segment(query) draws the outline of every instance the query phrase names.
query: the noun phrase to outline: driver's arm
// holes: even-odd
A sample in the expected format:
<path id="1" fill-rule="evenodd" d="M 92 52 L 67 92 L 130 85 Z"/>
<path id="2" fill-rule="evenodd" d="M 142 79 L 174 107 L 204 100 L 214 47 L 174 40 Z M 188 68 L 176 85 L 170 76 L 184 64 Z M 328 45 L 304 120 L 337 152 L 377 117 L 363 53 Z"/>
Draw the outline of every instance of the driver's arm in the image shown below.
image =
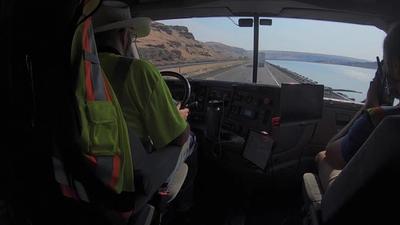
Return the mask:
<path id="1" fill-rule="evenodd" d="M 173 101 L 171 94 L 167 85 L 157 68 L 155 68 L 152 64 L 142 60 L 134 60 L 129 72 L 132 75 L 127 77 L 127 81 L 125 86 L 126 90 L 126 99 L 132 107 L 131 108 L 132 113 L 127 109 L 127 118 L 134 117 L 134 122 L 140 130 L 142 138 L 150 137 L 153 142 L 154 147 L 158 149 L 162 148 L 171 143 L 180 144 L 185 138 L 188 129 L 188 125 L 185 119 L 181 115 Z M 137 114 L 135 116 L 135 110 L 137 110 Z"/>
<path id="2" fill-rule="evenodd" d="M 159 74 L 159 80 L 155 84 L 143 111 L 144 123 L 146 129 L 156 148 L 162 148 L 169 144 L 183 145 L 187 140 L 190 129 L 185 117 L 180 114 L 186 112 L 186 118 L 188 113 L 185 109 L 180 112 L 174 103 L 168 87 L 163 78 Z"/>
<path id="3" fill-rule="evenodd" d="M 190 128 L 189 123 L 188 125 L 182 134 L 175 139 L 171 144 L 174 144 L 179 146 L 183 146 L 186 142 L 189 137 L 190 133 Z M 181 109 L 181 105 L 179 102 L 176 106 L 182 118 L 186 121 L 189 114 L 189 110 L 190 109 L 186 108 Z"/>

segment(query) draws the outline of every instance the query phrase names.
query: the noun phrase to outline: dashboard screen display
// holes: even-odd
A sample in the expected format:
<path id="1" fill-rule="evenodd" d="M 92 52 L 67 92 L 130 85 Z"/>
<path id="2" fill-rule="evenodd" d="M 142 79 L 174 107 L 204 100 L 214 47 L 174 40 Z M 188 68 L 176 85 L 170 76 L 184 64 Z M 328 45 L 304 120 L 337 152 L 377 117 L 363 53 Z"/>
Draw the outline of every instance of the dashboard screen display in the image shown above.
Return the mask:
<path id="1" fill-rule="evenodd" d="M 283 123 L 311 121 L 317 120 L 322 117 L 323 103 L 324 87 L 323 85 L 307 84 L 282 84 L 281 91 L 281 97 L 280 101 L 281 103 L 280 109 L 281 113 L 281 122 Z"/>
<path id="2" fill-rule="evenodd" d="M 242 115 L 251 119 L 253 119 L 255 116 L 255 112 L 249 109 L 243 108 L 241 111 L 241 115 Z"/>

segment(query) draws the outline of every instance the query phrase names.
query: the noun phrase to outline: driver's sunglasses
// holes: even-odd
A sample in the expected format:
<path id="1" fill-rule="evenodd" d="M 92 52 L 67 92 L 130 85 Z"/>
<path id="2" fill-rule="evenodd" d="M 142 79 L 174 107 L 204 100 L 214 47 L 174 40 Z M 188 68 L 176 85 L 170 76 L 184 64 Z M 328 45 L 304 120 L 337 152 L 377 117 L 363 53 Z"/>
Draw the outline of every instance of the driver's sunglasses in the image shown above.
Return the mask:
<path id="1" fill-rule="evenodd" d="M 129 34 L 129 39 L 131 39 L 131 42 L 135 42 L 137 38 L 133 28 L 127 28 L 128 36 Z"/>

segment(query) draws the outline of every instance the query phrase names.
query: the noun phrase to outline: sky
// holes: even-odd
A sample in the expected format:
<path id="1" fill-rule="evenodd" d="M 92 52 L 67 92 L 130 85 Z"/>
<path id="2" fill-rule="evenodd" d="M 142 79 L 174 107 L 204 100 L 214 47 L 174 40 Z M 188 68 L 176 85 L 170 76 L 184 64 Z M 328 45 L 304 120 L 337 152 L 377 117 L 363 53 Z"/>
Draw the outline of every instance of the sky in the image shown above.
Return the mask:
<path id="1" fill-rule="evenodd" d="M 260 26 L 260 33 L 259 50 L 271 50 L 292 51 L 318 53 L 352 57 L 371 61 L 375 61 L 376 56 L 382 57 L 382 46 L 385 33 L 377 28 L 372 26 L 359 25 L 331 22 L 308 20 L 272 18 L 272 26 Z M 249 50 L 253 49 L 253 27 L 237 27 L 228 17 L 221 17 L 217 18 L 196 18 L 158 21 L 168 25 L 176 25 L 187 26 L 189 31 L 193 33 L 196 39 L 203 42 L 210 41 L 220 42 L 232 46 L 243 48 Z M 239 18 L 231 18 L 236 23 Z"/>

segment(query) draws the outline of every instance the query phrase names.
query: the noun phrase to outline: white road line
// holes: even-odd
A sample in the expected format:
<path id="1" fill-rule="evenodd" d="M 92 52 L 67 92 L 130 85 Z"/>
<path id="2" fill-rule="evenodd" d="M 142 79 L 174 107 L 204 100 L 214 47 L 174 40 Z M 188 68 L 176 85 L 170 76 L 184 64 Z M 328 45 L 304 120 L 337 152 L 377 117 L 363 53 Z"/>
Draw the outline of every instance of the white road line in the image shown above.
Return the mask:
<path id="1" fill-rule="evenodd" d="M 268 71 L 268 72 L 273 79 L 279 87 L 280 85 L 281 87 L 280 83 L 279 83 L 271 72 L 269 68 L 268 69 L 269 65 L 267 64 L 265 64 L 265 66 Z"/>

